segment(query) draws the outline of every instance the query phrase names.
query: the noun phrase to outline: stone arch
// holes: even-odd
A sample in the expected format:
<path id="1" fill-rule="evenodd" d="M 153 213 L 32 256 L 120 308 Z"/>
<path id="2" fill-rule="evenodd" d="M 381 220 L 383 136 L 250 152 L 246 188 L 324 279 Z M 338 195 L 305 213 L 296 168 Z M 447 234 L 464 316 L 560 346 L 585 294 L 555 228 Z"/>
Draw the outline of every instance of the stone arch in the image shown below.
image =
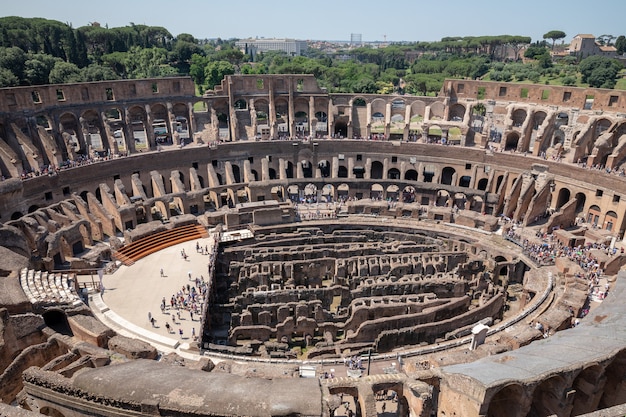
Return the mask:
<path id="1" fill-rule="evenodd" d="M 484 201 L 482 197 L 477 195 L 470 197 L 469 202 L 470 202 L 469 207 L 470 211 L 480 212 L 478 213 L 483 212 L 484 205 Z"/>
<path id="2" fill-rule="evenodd" d="M 38 210 L 40 207 L 37 205 L 32 205 L 30 206 L 29 207 L 27 212 L 29 213 L 29 214 L 34 212 Z"/>
<path id="3" fill-rule="evenodd" d="M 62 310 L 58 309 L 52 309 L 47 311 L 43 314 L 43 318 L 46 325 L 59 333 L 64 335 L 73 336 L 66 314 Z"/>
<path id="4" fill-rule="evenodd" d="M 376 183 L 371 186 L 370 194 L 370 198 L 373 200 L 383 199 L 384 195 L 384 187 L 380 184 Z"/>
<path id="5" fill-rule="evenodd" d="M 459 103 L 457 103 L 452 105 L 449 109 L 448 121 L 461 122 L 463 121 L 466 110 L 465 106 Z"/>
<path id="6" fill-rule="evenodd" d="M 470 187 L 472 178 L 470 175 L 463 175 L 459 177 L 459 187 L 468 188 Z"/>
<path id="7" fill-rule="evenodd" d="M 570 190 L 568 188 L 564 187 L 559 190 L 557 198 L 555 209 L 558 210 L 570 200 L 571 194 Z"/>
<path id="8" fill-rule="evenodd" d="M 349 197 L 349 193 L 350 189 L 348 184 L 344 183 L 341 183 L 337 188 L 337 198 L 345 200 Z"/>
<path id="9" fill-rule="evenodd" d="M 17 220 L 23 216 L 23 215 L 20 211 L 16 211 L 11 214 L 11 220 Z"/>
<path id="10" fill-rule="evenodd" d="M 468 199 L 466 195 L 463 193 L 455 193 L 454 196 L 453 206 L 456 208 L 461 209 L 465 209 L 465 205 Z"/>
<path id="11" fill-rule="evenodd" d="M 286 174 L 287 178 L 294 178 L 294 165 L 291 161 L 287 161 L 286 166 Z"/>
<path id="12" fill-rule="evenodd" d="M 332 184 L 325 184 L 322 188 L 321 194 L 323 203 L 324 202 L 334 202 L 335 188 Z"/>
<path id="13" fill-rule="evenodd" d="M 302 174 L 304 178 L 312 178 L 313 176 L 313 166 L 310 160 L 306 159 L 302 159 L 299 163 L 302 170 Z"/>
<path id="14" fill-rule="evenodd" d="M 513 151 L 517 150 L 518 145 L 520 138 L 520 136 L 518 132 L 511 132 L 507 135 L 505 145 L 504 151 Z"/>
<path id="15" fill-rule="evenodd" d="M 577 202 L 576 207 L 576 212 L 578 213 L 583 211 L 586 203 L 586 194 L 580 192 L 576 194 L 574 198 L 575 198 Z"/>
<path id="16" fill-rule="evenodd" d="M 390 168 L 387 173 L 387 177 L 388 179 L 397 180 L 401 179 L 401 177 L 400 170 L 396 168 Z"/>
<path id="17" fill-rule="evenodd" d="M 339 138 L 343 138 L 347 137 L 348 129 L 347 121 L 341 119 L 336 121 L 335 120 L 334 132 L 335 136 Z"/>
<path id="18" fill-rule="evenodd" d="M 454 178 L 456 173 L 455 169 L 451 167 L 444 167 L 442 171 L 442 174 L 440 183 L 446 185 L 453 185 Z"/>
<path id="19" fill-rule="evenodd" d="M 413 121 L 415 117 L 417 122 L 418 118 L 420 122 L 422 120 L 425 114 L 425 111 L 426 105 L 424 101 L 420 100 L 415 100 L 411 105 L 411 121 Z"/>
<path id="20" fill-rule="evenodd" d="M 274 180 L 277 179 L 277 174 L 275 169 L 273 168 L 269 168 L 268 171 L 269 178 L 270 180 Z"/>
<path id="21" fill-rule="evenodd" d="M 524 417 L 528 414 L 529 408 L 529 398 L 524 387 L 518 384 L 512 383 L 514 384 L 507 385 L 495 393 L 489 402 L 487 417 Z"/>
<path id="22" fill-rule="evenodd" d="M 476 188 L 479 190 L 485 191 L 487 190 L 488 182 L 489 181 L 488 178 L 481 178 L 478 182 Z"/>
<path id="23" fill-rule="evenodd" d="M 105 152 L 108 148 L 108 142 L 106 138 L 99 114 L 95 111 L 90 109 L 81 114 L 80 118 L 84 134 L 87 135 L 87 142 L 91 149 L 98 152 Z"/>
<path id="24" fill-rule="evenodd" d="M 512 112 L 511 117 L 513 127 L 517 127 L 518 128 L 522 127 L 523 124 L 527 116 L 527 110 L 518 108 Z"/>
<path id="25" fill-rule="evenodd" d="M 338 168 L 338 178 L 348 178 L 348 170 L 346 166 L 342 165 L 341 164 Z"/>
<path id="26" fill-rule="evenodd" d="M 331 173 L 331 165 L 330 161 L 326 160 L 320 160 L 317 165 L 320 172 L 321 177 L 324 178 L 330 177 Z"/>
<path id="27" fill-rule="evenodd" d="M 382 179 L 383 177 L 384 168 L 383 164 L 379 161 L 373 161 L 371 165 L 370 176 L 371 179 Z"/>
<path id="28" fill-rule="evenodd" d="M 433 182 L 434 179 L 436 175 L 436 168 L 434 164 L 425 164 L 423 168 L 422 177 L 423 175 L 423 181 L 429 183 Z"/>
<path id="29" fill-rule="evenodd" d="M 547 116 L 546 112 L 541 110 L 534 112 L 532 116 L 532 126 L 533 130 L 538 130 L 539 128 L 544 122 Z"/>
<path id="30" fill-rule="evenodd" d="M 147 134 L 148 130 L 147 121 L 147 114 L 145 108 L 140 106 L 133 106 L 128 109 L 128 118 L 127 123 L 130 123 L 130 132 L 132 137 L 127 140 L 133 141 L 135 149 L 140 150 L 148 149 L 148 138 Z"/>
<path id="31" fill-rule="evenodd" d="M 416 191 L 415 187 L 411 186 L 405 186 L 402 192 L 402 202 L 405 203 L 411 203 L 415 202 L 416 192 Z"/>
<path id="32" fill-rule="evenodd" d="M 587 223 L 591 224 L 595 227 L 597 227 L 599 223 L 600 218 L 602 214 L 600 207 L 596 205 L 593 205 L 589 207 L 587 214 Z"/>
<path id="33" fill-rule="evenodd" d="M 437 193 L 436 202 L 435 206 L 443 207 L 447 207 L 450 199 L 450 195 L 448 191 L 444 190 L 439 190 Z"/>
<path id="34" fill-rule="evenodd" d="M 604 369 L 601 365 L 594 364 L 582 370 L 576 377 L 572 385 L 576 392 L 572 409 L 572 415 L 580 415 L 590 413 L 598 409 L 598 405 L 601 399 L 606 379 Z"/>
<path id="35" fill-rule="evenodd" d="M 612 211 L 608 211 L 605 215 L 603 224 L 602 228 L 608 231 L 613 231 L 617 223 L 618 217 L 616 213 L 617 212 L 610 210 Z"/>
<path id="36" fill-rule="evenodd" d="M 410 181 L 417 181 L 418 179 L 418 174 L 417 170 L 414 169 L 410 169 L 405 172 L 404 179 Z"/>
<path id="37" fill-rule="evenodd" d="M 233 179 L 234 183 L 241 183 L 242 181 L 240 168 L 238 164 L 232 163 L 231 166 L 233 175 Z"/>
<path id="38" fill-rule="evenodd" d="M 57 409 L 49 406 L 43 406 L 39 411 L 40 414 L 52 417 L 65 417 L 65 415 Z"/>
<path id="39" fill-rule="evenodd" d="M 566 380 L 561 375 L 556 375 L 546 379 L 536 387 L 533 393 L 532 405 L 529 414 L 534 415 L 541 415 L 545 416 L 554 415 L 570 415 L 573 397 L 568 395 L 570 386 Z"/>
<path id="40" fill-rule="evenodd" d="M 68 152 L 71 150 L 81 154 L 86 154 L 86 145 L 81 128 L 80 127 L 79 121 L 75 114 L 68 112 L 64 112 L 59 118 L 59 123 L 62 136 L 65 132 L 68 136 L 64 141 Z"/>
<path id="41" fill-rule="evenodd" d="M 236 110 L 247 110 L 248 108 L 248 103 L 245 99 L 241 98 L 238 98 L 233 104 L 233 108 Z"/>
<path id="42" fill-rule="evenodd" d="M 436 102 L 430 105 L 430 119 L 433 120 L 442 120 L 444 119 L 445 111 L 445 106 L 443 102 Z"/>
<path id="43" fill-rule="evenodd" d="M 621 350 L 607 366 L 605 371 L 606 379 L 602 396 L 599 403 L 599 408 L 602 409 L 626 403 L 626 350 Z"/>
<path id="44" fill-rule="evenodd" d="M 284 193 L 284 187 L 282 186 L 272 186 L 270 190 L 271 196 L 272 194 L 272 199 L 280 201 L 283 201 Z"/>
<path id="45" fill-rule="evenodd" d="M 399 188 L 396 184 L 392 184 L 387 187 L 386 192 L 386 197 L 387 199 L 391 199 L 393 201 L 398 201 L 399 197 Z"/>
<path id="46" fill-rule="evenodd" d="M 300 200 L 300 191 L 298 185 L 294 184 L 292 184 L 287 187 L 288 198 L 292 201 L 297 202 L 301 201 Z"/>

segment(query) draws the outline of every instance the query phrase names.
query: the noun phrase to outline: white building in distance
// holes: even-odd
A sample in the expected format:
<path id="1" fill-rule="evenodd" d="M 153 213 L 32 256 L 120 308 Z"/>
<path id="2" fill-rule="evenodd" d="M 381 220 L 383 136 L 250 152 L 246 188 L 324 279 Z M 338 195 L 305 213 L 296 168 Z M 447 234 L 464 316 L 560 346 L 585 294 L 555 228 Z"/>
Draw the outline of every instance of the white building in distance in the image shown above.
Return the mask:
<path id="1" fill-rule="evenodd" d="M 248 39 L 242 39 L 236 42 L 236 45 L 242 52 L 250 54 L 254 57 L 258 52 L 275 51 L 283 51 L 292 56 L 302 55 L 307 49 L 307 42 L 302 40 L 288 39 L 264 38 L 250 38 Z"/>

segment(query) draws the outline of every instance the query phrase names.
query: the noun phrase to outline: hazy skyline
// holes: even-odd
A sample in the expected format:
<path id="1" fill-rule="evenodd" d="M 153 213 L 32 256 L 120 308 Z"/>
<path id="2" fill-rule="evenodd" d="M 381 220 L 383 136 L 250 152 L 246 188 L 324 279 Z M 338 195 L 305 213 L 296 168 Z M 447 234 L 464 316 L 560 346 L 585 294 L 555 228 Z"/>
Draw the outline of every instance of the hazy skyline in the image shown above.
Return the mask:
<path id="1" fill-rule="evenodd" d="M 146 1 L 112 0 L 97 3 L 71 0 L 23 0 L 3 3 L 2 16 L 40 17 L 70 23 L 76 28 L 95 22 L 112 27 L 126 26 L 131 23 L 166 27 L 174 37 L 181 33 L 189 33 L 199 39 L 219 37 L 223 39 L 255 37 L 275 38 L 294 38 L 304 40 L 349 40 L 351 33 L 362 34 L 362 41 L 435 41 L 447 36 L 511 35 L 530 36 L 533 42 L 542 39 L 543 34 L 552 30 L 560 30 L 566 33 L 565 43 L 569 43 L 576 34 L 583 33 L 597 36 L 608 34 L 615 36 L 626 35 L 622 20 L 626 7 L 624 0 L 609 0 L 598 4 L 598 8 L 588 1 L 578 0 L 559 2 L 530 0 L 518 3 L 507 0 L 486 0 L 479 2 L 452 0 L 433 2 L 414 0 L 397 0 L 393 2 L 362 2 L 321 0 L 296 6 L 290 2 L 272 0 L 258 1 L 219 2 L 192 0 L 179 3 L 161 0 Z"/>

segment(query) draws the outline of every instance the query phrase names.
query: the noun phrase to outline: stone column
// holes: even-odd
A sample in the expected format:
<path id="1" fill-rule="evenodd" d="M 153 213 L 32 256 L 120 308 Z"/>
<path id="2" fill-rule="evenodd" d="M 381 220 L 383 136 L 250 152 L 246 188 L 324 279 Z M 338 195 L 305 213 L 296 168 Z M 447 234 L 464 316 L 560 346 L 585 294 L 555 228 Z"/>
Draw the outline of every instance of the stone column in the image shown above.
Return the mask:
<path id="1" fill-rule="evenodd" d="M 288 125 L 289 131 L 289 135 L 292 139 L 294 137 L 296 132 L 295 125 L 295 117 L 293 84 L 293 78 L 287 78 L 289 88 L 288 89 L 288 113 L 289 121 Z"/>
<path id="2" fill-rule="evenodd" d="M 265 157 L 261 159 L 261 180 L 263 181 L 267 181 L 270 179 L 269 170 L 269 161 L 267 157 Z"/>
<path id="3" fill-rule="evenodd" d="M 371 179 L 371 162 L 372 164 L 371 158 L 366 158 L 365 164 L 364 167 L 364 179 Z"/>
<path id="4" fill-rule="evenodd" d="M 316 125 L 313 120 L 317 121 L 315 114 L 315 100 L 313 96 L 312 95 L 309 99 L 309 115 L 308 119 L 309 125 L 309 135 L 313 139 L 315 139 L 315 131 Z"/>
<path id="5" fill-rule="evenodd" d="M 279 161 L 279 179 L 281 180 L 285 180 L 287 179 L 286 168 L 287 165 L 285 160 L 282 158 L 280 158 Z"/>
<path id="6" fill-rule="evenodd" d="M 331 179 L 336 179 L 338 178 L 339 160 L 337 156 L 334 156 L 332 159 L 331 172 Z"/>
<path id="7" fill-rule="evenodd" d="M 128 107 L 123 108 L 124 114 L 124 119 L 123 134 L 126 147 L 128 154 L 135 153 L 136 151 L 134 137 L 134 133 L 132 127 L 132 122 L 129 111 Z"/>
<path id="8" fill-rule="evenodd" d="M 190 102 L 187 103 L 188 121 L 188 126 L 187 126 L 190 138 L 191 139 L 195 142 L 196 142 L 196 138 L 195 134 L 196 130 L 196 125 L 194 113 L 193 109 L 194 103 Z"/>
<path id="9" fill-rule="evenodd" d="M 148 149 L 154 149 L 156 146 L 154 131 L 153 126 L 153 117 L 150 104 L 145 104 L 146 116 L 146 123 L 144 126 L 146 137 L 148 144 Z"/>

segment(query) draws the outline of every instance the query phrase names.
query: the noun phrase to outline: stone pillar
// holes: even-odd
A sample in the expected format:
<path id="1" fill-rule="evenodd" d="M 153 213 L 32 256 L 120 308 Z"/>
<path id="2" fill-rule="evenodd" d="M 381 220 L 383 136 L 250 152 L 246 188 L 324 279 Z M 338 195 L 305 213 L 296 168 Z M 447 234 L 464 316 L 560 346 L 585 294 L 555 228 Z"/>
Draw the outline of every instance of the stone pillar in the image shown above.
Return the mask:
<path id="1" fill-rule="evenodd" d="M 426 106 L 425 106 L 423 123 L 424 122 L 430 121 L 431 107 L 432 106 L 428 105 Z M 428 134 L 427 130 L 425 131 L 426 135 Z"/>
<path id="2" fill-rule="evenodd" d="M 134 137 L 134 132 L 132 128 L 132 122 L 129 110 L 126 106 L 124 109 L 124 124 L 123 133 L 125 144 L 126 149 L 128 154 L 135 153 L 136 151 Z"/>
<path id="3" fill-rule="evenodd" d="M 254 176 L 252 173 L 250 161 L 248 159 L 244 160 L 243 171 L 244 182 L 247 183 L 254 182 L 255 180 Z"/>
<path id="4" fill-rule="evenodd" d="M 315 133 L 316 123 L 314 123 L 314 120 L 317 121 L 315 114 L 315 100 L 313 96 L 312 95 L 309 99 L 309 115 L 308 119 L 309 131 L 309 136 L 313 139 L 315 139 Z"/>
<path id="5" fill-rule="evenodd" d="M 472 337 L 471 341 L 470 350 L 475 350 L 478 346 L 482 345 L 485 341 L 489 327 L 480 323 L 472 328 Z"/>
<path id="6" fill-rule="evenodd" d="M 366 123 L 367 121 L 365 135 L 366 139 L 370 139 L 371 135 L 372 112 L 371 102 L 367 102 L 366 105 Z"/>
<path id="7" fill-rule="evenodd" d="M 371 158 L 367 158 L 365 162 L 364 169 L 364 179 L 371 179 L 371 162 L 372 164 Z"/>
<path id="8" fill-rule="evenodd" d="M 150 104 L 145 104 L 146 116 L 146 125 L 144 125 L 145 132 L 146 136 L 146 139 L 148 143 L 148 149 L 153 149 L 156 147 L 154 131 L 153 126 L 153 117 Z"/>
<path id="9" fill-rule="evenodd" d="M 264 81 L 268 83 L 268 100 L 269 104 L 268 105 L 269 111 L 268 118 L 268 122 L 270 129 L 270 139 L 277 139 L 277 128 L 276 111 L 275 100 L 273 91 L 274 91 L 273 81 L 271 78 Z"/>
<path id="10" fill-rule="evenodd" d="M 187 106 L 187 119 L 188 121 L 187 126 L 189 134 L 190 139 L 196 142 L 196 138 L 195 134 L 196 130 L 196 125 L 194 113 L 193 109 L 194 103 L 188 101 Z M 200 139 L 200 137 L 197 138 Z"/>
<path id="11" fill-rule="evenodd" d="M 386 156 L 383 160 L 383 168 L 382 179 L 386 180 L 387 178 L 388 180 L 389 162 L 389 158 L 387 157 Z"/>
<path id="12" fill-rule="evenodd" d="M 287 166 L 286 161 L 282 158 L 280 158 L 279 161 L 279 179 L 281 180 L 285 180 L 287 179 L 286 166 Z"/>
<path id="13" fill-rule="evenodd" d="M 349 157 L 348 160 L 348 178 L 355 178 L 354 171 L 355 162 L 353 157 Z"/>
<path id="14" fill-rule="evenodd" d="M 332 159 L 331 172 L 331 179 L 337 179 L 338 177 L 339 162 L 339 158 L 336 156 L 335 155 Z"/>
<path id="15" fill-rule="evenodd" d="M 269 170 L 269 161 L 267 157 L 265 157 L 261 159 L 261 180 L 263 181 L 267 181 L 270 179 Z"/>
<path id="16" fill-rule="evenodd" d="M 289 135 L 291 138 L 295 137 L 296 130 L 295 127 L 295 114 L 293 92 L 293 81 L 292 77 L 287 79 L 289 88 L 288 89 L 288 112 L 289 122 L 288 120 Z"/>
<path id="17" fill-rule="evenodd" d="M 331 99 L 329 99 L 328 106 L 327 123 L 328 135 L 331 139 L 334 133 L 334 106 Z"/>

